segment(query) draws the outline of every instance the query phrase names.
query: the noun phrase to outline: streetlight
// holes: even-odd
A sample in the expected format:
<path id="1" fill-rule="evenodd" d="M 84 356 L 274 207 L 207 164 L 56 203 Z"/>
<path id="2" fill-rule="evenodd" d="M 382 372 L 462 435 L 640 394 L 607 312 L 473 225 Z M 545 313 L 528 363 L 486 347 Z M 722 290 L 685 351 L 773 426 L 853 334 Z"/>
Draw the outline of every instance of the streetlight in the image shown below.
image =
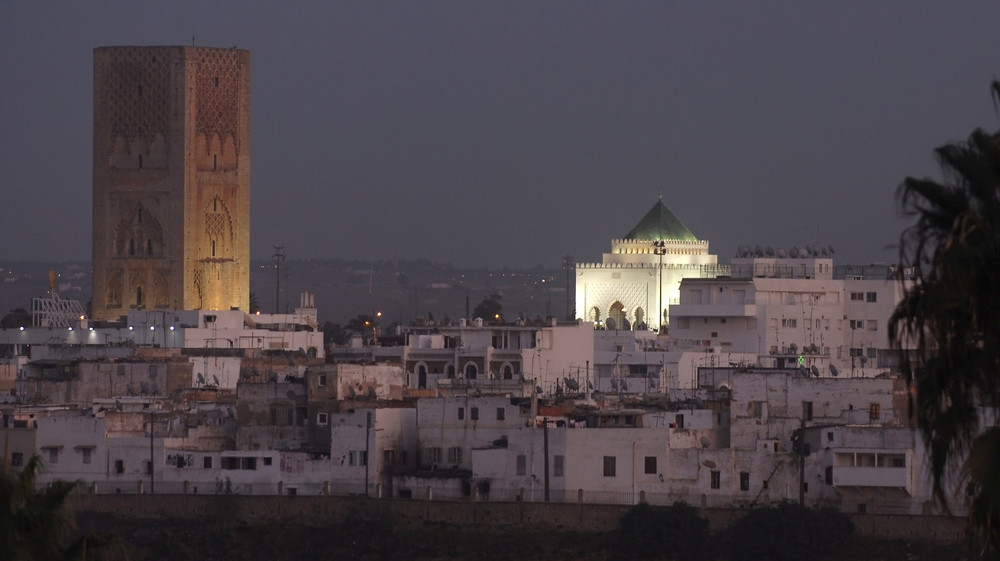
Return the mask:
<path id="1" fill-rule="evenodd" d="M 663 328 L 663 317 L 662 294 L 662 264 L 663 256 L 666 252 L 664 240 L 653 241 L 654 253 L 659 257 L 658 276 L 658 313 L 658 332 L 662 334 Z"/>

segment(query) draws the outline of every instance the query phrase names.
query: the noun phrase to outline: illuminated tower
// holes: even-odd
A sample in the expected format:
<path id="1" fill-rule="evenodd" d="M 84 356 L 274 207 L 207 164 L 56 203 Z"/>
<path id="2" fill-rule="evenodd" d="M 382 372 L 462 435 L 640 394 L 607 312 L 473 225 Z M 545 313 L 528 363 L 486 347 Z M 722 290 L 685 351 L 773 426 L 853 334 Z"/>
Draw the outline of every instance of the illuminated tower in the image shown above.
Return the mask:
<path id="1" fill-rule="evenodd" d="M 249 52 L 245 50 L 192 47 L 105 47 L 94 49 L 93 208 L 93 273 L 92 318 L 113 319 L 132 309 L 249 309 L 249 211 L 250 193 Z"/>

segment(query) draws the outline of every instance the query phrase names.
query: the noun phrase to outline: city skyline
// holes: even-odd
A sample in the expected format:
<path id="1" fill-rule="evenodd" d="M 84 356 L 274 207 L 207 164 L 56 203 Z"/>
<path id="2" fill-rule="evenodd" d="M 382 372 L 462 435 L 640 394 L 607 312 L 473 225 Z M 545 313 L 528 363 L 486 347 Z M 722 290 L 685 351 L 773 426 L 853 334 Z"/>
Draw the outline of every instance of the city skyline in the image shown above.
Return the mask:
<path id="1" fill-rule="evenodd" d="M 0 165 L 6 202 L 0 211 L 0 233 L 7 241 L 0 257 L 12 260 L 90 260 L 93 49 L 107 44 L 235 46 L 251 51 L 251 257 L 264 260 L 282 242 L 290 258 L 425 259 L 465 266 L 557 266 L 565 253 L 582 262 L 597 262 L 611 239 L 624 235 L 660 195 L 671 210 L 726 263 L 742 244 L 783 246 L 834 245 L 840 264 L 894 260 L 893 245 L 906 222 L 895 209 L 895 187 L 908 175 L 938 177 L 932 148 L 998 122 L 988 89 L 1000 40 L 989 27 L 1000 15 L 999 6 L 918 4 L 742 5 L 463 3 L 299 5 L 291 9 L 256 3 L 165 6 L 150 4 L 59 5 L 11 4 L 0 7 L 0 70 L 7 78 L 0 107 Z"/>

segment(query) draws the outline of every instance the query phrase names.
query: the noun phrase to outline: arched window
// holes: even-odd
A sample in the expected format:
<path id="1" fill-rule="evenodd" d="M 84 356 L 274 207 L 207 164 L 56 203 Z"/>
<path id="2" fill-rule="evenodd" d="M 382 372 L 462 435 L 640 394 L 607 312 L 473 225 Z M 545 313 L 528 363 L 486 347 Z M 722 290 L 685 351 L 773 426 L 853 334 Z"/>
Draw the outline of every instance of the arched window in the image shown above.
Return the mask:
<path id="1" fill-rule="evenodd" d="M 137 306 L 141 306 L 143 302 L 142 288 L 140 286 L 136 288 L 136 304 Z"/>
<path id="2" fill-rule="evenodd" d="M 478 369 L 475 363 L 471 362 L 466 364 L 465 371 L 465 375 L 467 379 L 475 379 L 478 374 Z"/>
<path id="3" fill-rule="evenodd" d="M 455 377 L 455 365 L 452 363 L 448 363 L 445 367 L 445 374 L 447 378 L 452 379 Z"/>
<path id="4" fill-rule="evenodd" d="M 129 255 L 134 257 L 135 253 L 135 242 L 134 238 L 130 238 L 129 243 Z"/>
<path id="5" fill-rule="evenodd" d="M 427 370 L 426 365 L 420 364 L 418 367 L 418 389 L 426 389 L 427 385 Z"/>
<path id="6" fill-rule="evenodd" d="M 501 369 L 503 379 L 508 380 L 513 379 L 513 368 L 509 363 L 505 363 Z"/>

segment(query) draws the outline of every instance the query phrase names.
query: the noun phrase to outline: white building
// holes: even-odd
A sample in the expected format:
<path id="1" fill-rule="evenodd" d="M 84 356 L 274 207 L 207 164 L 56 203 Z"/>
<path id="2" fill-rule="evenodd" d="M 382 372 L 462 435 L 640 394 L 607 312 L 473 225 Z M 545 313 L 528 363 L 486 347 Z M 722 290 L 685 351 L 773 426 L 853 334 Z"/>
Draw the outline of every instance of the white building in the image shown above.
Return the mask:
<path id="1" fill-rule="evenodd" d="M 902 294 L 900 283 L 891 277 L 889 267 L 871 267 L 879 278 L 866 278 L 860 275 L 836 275 L 832 258 L 803 255 L 795 258 L 739 258 L 732 260 L 732 277 L 685 279 L 681 284 L 680 303 L 671 305 L 671 339 L 677 348 L 706 353 L 756 355 L 759 365 L 779 368 L 800 366 L 817 376 L 862 377 L 888 373 L 899 363 L 888 342 L 887 321 Z"/>
<path id="2" fill-rule="evenodd" d="M 661 197 L 639 222 L 623 238 L 612 240 L 611 252 L 603 254 L 602 263 L 577 263 L 576 268 L 576 313 L 578 317 L 610 329 L 649 329 L 663 331 L 659 328 L 670 325 L 668 305 L 679 298 L 680 281 L 685 278 L 713 277 L 726 273 L 727 269 L 717 264 L 717 256 L 709 253 L 709 242 L 697 238 L 663 203 Z"/>

